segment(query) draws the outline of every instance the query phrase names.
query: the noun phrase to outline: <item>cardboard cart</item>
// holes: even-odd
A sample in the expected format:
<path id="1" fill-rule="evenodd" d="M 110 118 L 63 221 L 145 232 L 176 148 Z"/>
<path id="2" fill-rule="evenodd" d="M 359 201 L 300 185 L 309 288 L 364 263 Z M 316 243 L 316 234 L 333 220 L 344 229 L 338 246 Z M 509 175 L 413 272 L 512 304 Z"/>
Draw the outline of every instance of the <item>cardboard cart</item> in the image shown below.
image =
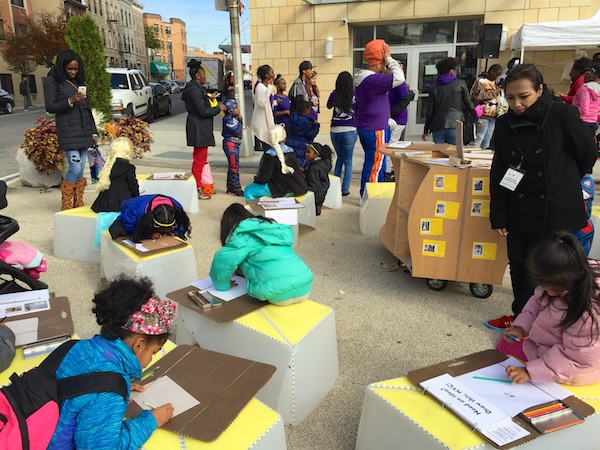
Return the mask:
<path id="1" fill-rule="evenodd" d="M 432 158 L 446 157 L 455 152 L 451 146 L 415 143 L 400 151 L 384 148 L 380 151 L 391 156 L 396 176 L 396 189 L 385 223 L 380 230 L 379 236 L 384 246 L 408 268 L 413 277 L 425 278 L 429 287 L 434 290 L 443 290 L 450 281 L 470 283 L 470 291 L 475 297 L 486 298 L 492 294 L 494 284 L 501 284 L 508 262 L 506 244 L 506 238 L 500 237 L 496 231 L 491 229 L 489 218 L 490 211 L 489 168 L 467 167 L 457 167 L 450 164 L 443 165 L 431 163 Z"/>

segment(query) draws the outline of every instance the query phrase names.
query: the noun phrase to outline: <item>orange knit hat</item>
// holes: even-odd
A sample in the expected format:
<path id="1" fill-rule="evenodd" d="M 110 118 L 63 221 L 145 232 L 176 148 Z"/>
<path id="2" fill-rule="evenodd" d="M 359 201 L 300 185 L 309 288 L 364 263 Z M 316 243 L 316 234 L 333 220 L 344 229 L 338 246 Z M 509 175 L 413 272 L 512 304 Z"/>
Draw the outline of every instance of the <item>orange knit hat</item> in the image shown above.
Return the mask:
<path id="1" fill-rule="evenodd" d="M 364 58 L 370 66 L 384 61 L 383 54 L 384 47 L 385 41 L 381 39 L 372 40 L 366 44 L 364 52 Z"/>

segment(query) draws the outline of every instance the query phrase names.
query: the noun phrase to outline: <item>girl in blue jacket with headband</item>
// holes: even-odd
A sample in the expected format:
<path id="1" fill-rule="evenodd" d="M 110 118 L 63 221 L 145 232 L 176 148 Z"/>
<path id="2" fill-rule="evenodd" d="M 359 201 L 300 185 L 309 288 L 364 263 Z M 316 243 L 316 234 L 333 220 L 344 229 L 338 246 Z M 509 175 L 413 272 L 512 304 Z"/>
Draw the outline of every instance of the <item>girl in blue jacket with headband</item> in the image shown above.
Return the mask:
<path id="1" fill-rule="evenodd" d="M 221 223 L 221 240 L 223 247 L 215 253 L 210 272 L 210 276 L 214 285 L 217 290 L 227 290 L 231 287 L 230 276 L 239 269 L 247 281 L 248 294 L 258 299 L 282 306 L 299 302 L 308 298 L 311 290 L 313 275 L 311 271 L 301 258 L 297 255 L 292 247 L 293 241 L 293 229 L 289 226 L 261 216 L 255 216 L 238 203 L 234 203 L 225 210 Z"/>

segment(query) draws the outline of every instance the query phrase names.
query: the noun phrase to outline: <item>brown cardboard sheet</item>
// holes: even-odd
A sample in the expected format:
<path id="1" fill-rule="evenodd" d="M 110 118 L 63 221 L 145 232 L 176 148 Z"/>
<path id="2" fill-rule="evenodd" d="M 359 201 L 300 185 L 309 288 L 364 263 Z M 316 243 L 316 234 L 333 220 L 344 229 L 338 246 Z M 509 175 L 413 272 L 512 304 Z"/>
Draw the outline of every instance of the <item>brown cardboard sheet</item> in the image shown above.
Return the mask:
<path id="1" fill-rule="evenodd" d="M 188 244 L 179 238 L 172 236 L 165 235 L 158 239 L 152 239 L 142 240 L 141 243 L 149 251 L 144 252 L 132 247 L 124 242 L 126 239 L 130 239 L 130 237 L 124 237 L 116 238 L 115 241 L 116 242 L 129 250 L 140 256 L 150 256 L 155 254 L 180 248 L 186 247 Z"/>
<path id="2" fill-rule="evenodd" d="M 206 442 L 213 442 L 232 423 L 243 408 L 266 383 L 276 370 L 274 366 L 207 350 L 196 346 L 180 345 L 147 369 L 158 368 L 139 384 L 146 384 L 164 375 L 168 376 L 201 403 L 172 419 L 161 428 L 181 434 Z M 141 408 L 131 400 L 125 415 L 129 417 L 134 417 L 141 412 Z"/>
<path id="3" fill-rule="evenodd" d="M 229 322 L 252 312 L 268 304 L 268 302 L 263 302 L 252 297 L 247 294 L 227 302 L 221 302 L 223 306 L 203 309 L 196 305 L 187 295 L 189 291 L 198 290 L 191 285 L 167 294 L 167 298 L 180 304 L 218 323 L 224 323 Z"/>
<path id="4" fill-rule="evenodd" d="M 485 367 L 504 361 L 508 357 L 495 350 L 491 349 L 437 364 L 424 368 L 409 372 L 406 377 L 417 386 L 422 382 L 446 373 L 452 376 L 457 376 Z M 514 416 L 513 421 L 529 431 L 531 434 L 526 437 L 502 446 L 497 445 L 482 434 L 478 433 L 479 435 L 496 448 L 507 449 L 517 446 L 541 436 L 541 433 L 534 428 L 525 420 L 518 416 Z M 593 407 L 574 396 L 571 396 L 562 401 L 567 405 L 584 417 L 592 415 L 595 411 Z"/>
<path id="5" fill-rule="evenodd" d="M 5 323 L 14 321 L 36 317 L 38 318 L 38 341 L 46 340 L 67 335 L 72 335 L 74 332 L 74 325 L 70 308 L 70 304 L 67 297 L 54 297 L 49 299 L 50 303 L 50 310 L 35 312 L 5 318 Z"/>

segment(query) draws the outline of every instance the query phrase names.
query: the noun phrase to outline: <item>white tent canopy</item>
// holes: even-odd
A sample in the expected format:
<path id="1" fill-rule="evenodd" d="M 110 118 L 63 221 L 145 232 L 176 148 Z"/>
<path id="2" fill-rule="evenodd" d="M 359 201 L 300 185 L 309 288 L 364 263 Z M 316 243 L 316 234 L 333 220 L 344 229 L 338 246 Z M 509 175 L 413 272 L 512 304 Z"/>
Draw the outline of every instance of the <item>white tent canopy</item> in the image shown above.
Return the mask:
<path id="1" fill-rule="evenodd" d="M 511 44 L 511 50 L 521 49 L 521 54 L 526 50 L 550 50 L 573 49 L 591 47 L 596 47 L 600 45 L 600 10 L 592 17 L 585 20 L 579 20 L 559 22 L 533 23 L 524 24 L 512 37 Z"/>

